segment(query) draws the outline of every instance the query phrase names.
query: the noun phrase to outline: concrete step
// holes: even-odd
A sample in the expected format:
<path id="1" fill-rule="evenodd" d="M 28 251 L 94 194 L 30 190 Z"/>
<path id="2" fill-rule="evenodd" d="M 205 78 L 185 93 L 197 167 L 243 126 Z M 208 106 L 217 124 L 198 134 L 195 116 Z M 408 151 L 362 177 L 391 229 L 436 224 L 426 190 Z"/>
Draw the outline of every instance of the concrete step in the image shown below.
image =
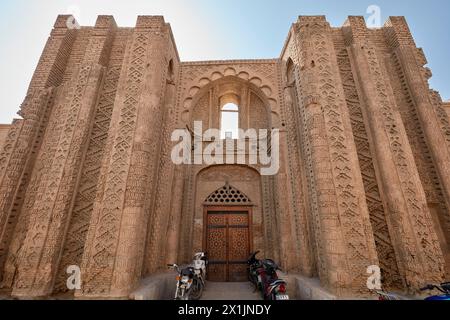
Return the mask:
<path id="1" fill-rule="evenodd" d="M 250 282 L 236 283 L 224 283 L 212 282 L 208 281 L 207 283 L 201 300 L 231 300 L 235 301 L 246 300 L 262 300 L 260 292 L 254 292 L 254 287 Z"/>

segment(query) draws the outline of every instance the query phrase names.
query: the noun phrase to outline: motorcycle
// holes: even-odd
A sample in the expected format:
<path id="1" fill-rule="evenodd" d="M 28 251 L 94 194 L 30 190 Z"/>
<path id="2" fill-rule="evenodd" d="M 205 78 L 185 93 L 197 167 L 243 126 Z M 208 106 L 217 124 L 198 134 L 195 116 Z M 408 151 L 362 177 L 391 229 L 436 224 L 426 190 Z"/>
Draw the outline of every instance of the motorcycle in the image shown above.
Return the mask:
<path id="1" fill-rule="evenodd" d="M 260 260 L 255 257 L 260 251 L 254 253 L 250 256 L 248 260 L 249 270 L 249 280 L 253 283 L 255 287 L 255 291 L 260 290 L 262 294 L 263 300 L 289 300 L 289 297 L 286 293 L 286 289 L 287 283 L 283 280 L 278 278 L 277 270 L 281 270 L 278 266 L 273 260 L 269 259 Z"/>
<path id="2" fill-rule="evenodd" d="M 428 291 L 437 290 L 442 293 L 441 295 L 437 295 L 431 296 L 425 299 L 425 301 L 446 301 L 450 300 L 450 282 L 445 282 L 447 283 L 443 283 L 440 285 L 427 285 L 426 287 L 422 288 L 421 287 L 421 291 Z"/>
<path id="3" fill-rule="evenodd" d="M 438 285 L 427 285 L 426 287 L 419 289 L 422 291 L 426 291 L 437 290 L 442 293 L 442 295 L 438 295 L 432 296 L 425 298 L 425 301 L 435 301 L 450 300 L 450 282 L 449 282 Z M 376 290 L 375 292 L 378 296 L 378 300 L 382 301 L 395 300 L 403 300 L 402 298 L 395 294 L 384 292 L 386 291 Z"/>
<path id="4" fill-rule="evenodd" d="M 197 253 L 194 257 L 192 265 L 182 268 L 175 264 L 170 264 L 167 266 L 176 270 L 178 274 L 176 278 L 177 282 L 175 296 L 175 300 L 198 300 L 201 298 L 206 282 L 206 269 L 208 261 L 207 258 L 206 253 L 200 252 L 202 253 Z"/>

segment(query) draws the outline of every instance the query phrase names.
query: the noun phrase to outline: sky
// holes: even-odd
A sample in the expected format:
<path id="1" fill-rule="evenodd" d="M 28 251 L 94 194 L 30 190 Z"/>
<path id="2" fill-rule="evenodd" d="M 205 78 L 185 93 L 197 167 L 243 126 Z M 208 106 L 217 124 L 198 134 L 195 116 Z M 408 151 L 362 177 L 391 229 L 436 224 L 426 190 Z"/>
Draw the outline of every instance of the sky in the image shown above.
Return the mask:
<path id="1" fill-rule="evenodd" d="M 348 15 L 360 15 L 370 19 L 367 8 L 373 4 L 380 8 L 382 24 L 390 16 L 402 15 L 406 17 L 418 46 L 423 47 L 433 74 L 430 82 L 433 89 L 440 91 L 444 100 L 450 99 L 450 65 L 448 61 L 450 57 L 450 1 L 446 0 L 343 0 L 339 1 L 321 0 L 151 0 L 0 0 L 0 102 L 0 123 L 10 123 L 19 109 L 40 56 L 57 15 L 68 13 L 74 14 L 81 25 L 93 26 L 98 14 L 114 15 L 119 27 L 134 27 L 138 15 L 163 15 L 171 25 L 182 61 L 204 60 L 275 58 L 279 56 L 290 27 L 299 15 L 325 15 L 332 26 L 341 27 Z"/>

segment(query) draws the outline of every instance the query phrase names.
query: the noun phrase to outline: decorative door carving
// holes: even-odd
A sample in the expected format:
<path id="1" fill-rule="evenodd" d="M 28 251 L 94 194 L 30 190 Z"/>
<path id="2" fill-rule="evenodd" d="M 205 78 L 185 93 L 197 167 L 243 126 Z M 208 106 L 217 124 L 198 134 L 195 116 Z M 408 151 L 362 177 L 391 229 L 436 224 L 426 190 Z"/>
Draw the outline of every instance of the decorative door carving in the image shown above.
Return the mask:
<path id="1" fill-rule="evenodd" d="M 210 261 L 208 271 L 208 280 L 219 282 L 242 282 L 247 281 L 248 277 L 247 272 L 247 259 L 250 253 L 250 222 L 251 218 L 249 208 L 245 209 L 233 207 L 220 207 L 215 209 L 206 209 L 206 226 L 205 245 Z"/>

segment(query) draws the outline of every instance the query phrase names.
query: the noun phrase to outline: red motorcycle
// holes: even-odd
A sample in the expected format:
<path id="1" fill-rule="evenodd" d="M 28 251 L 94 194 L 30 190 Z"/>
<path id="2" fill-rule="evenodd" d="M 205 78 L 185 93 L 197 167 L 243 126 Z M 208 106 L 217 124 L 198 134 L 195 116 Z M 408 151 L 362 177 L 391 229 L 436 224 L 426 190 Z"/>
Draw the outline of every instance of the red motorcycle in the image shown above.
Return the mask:
<path id="1" fill-rule="evenodd" d="M 249 270 L 249 278 L 251 282 L 255 285 L 255 290 L 260 290 L 262 294 L 264 300 L 289 300 L 289 297 L 286 293 L 286 289 L 287 283 L 283 280 L 278 278 L 277 270 L 281 270 L 278 266 L 273 260 L 269 259 L 260 260 L 255 257 L 259 252 L 259 251 L 252 254 L 248 260 Z"/>

